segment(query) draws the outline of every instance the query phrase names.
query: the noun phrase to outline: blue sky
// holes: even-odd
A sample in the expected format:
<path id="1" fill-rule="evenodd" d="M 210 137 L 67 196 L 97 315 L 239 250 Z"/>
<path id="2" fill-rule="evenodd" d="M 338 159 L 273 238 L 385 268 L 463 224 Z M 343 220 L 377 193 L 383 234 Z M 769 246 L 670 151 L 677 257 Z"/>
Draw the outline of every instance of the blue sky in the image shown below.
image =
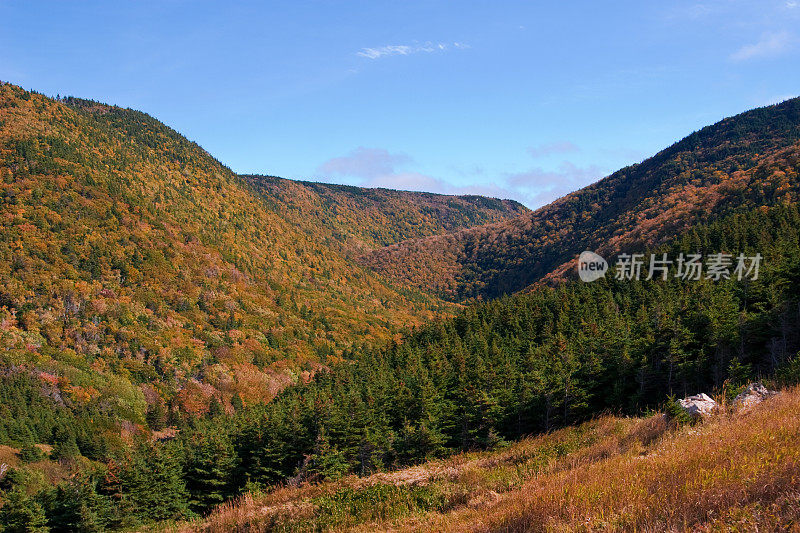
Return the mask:
<path id="1" fill-rule="evenodd" d="M 146 111 L 197 142 L 235 171 L 270 174 L 293 178 L 451 193 L 478 193 L 516 199 L 533 208 L 654 153 L 696 129 L 733 114 L 800 94 L 800 0 L 719 1 L 453 2 L 418 1 L 322 2 L 209 2 L 182 0 L 151 2 L 52 2 L 0 0 L 0 79 L 48 94 L 75 95 Z"/>

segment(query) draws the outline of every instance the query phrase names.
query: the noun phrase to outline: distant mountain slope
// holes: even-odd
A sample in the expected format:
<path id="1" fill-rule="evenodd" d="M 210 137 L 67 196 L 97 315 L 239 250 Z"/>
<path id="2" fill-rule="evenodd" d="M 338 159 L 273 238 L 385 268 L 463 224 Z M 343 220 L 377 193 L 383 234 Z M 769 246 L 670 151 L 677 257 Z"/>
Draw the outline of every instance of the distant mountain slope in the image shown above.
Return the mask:
<path id="1" fill-rule="evenodd" d="M 378 188 L 370 188 L 292 180 L 260 175 L 244 175 L 243 177 L 271 202 L 275 211 L 294 223 L 321 225 L 331 232 L 333 237 L 349 248 L 377 248 L 412 238 L 434 235 L 513 218 L 530 211 L 519 202 L 471 195 L 456 196 Z"/>
<path id="2" fill-rule="evenodd" d="M 489 298 L 521 290 L 548 275 L 561 277 L 579 252 L 587 248 L 604 253 L 661 243 L 695 223 L 711 220 L 733 209 L 795 200 L 798 192 L 798 172 L 800 157 L 800 99 L 792 99 L 777 105 L 749 111 L 698 131 L 642 163 L 624 168 L 596 183 L 560 199 L 547 206 L 512 220 L 460 231 L 447 235 L 414 239 L 365 254 L 361 259 L 364 263 L 397 280 L 458 300 L 473 297 Z"/>
<path id="3" fill-rule="evenodd" d="M 405 291 L 401 294 L 324 243 L 327 232 L 313 234 L 287 220 L 245 182 L 195 144 L 144 113 L 72 98 L 59 102 L 5 83 L 0 88 L 0 343 L 2 365 L 32 363 L 88 390 L 90 401 L 98 401 L 99 374 L 159 391 L 147 401 L 176 400 L 187 411 L 204 412 L 215 397 L 227 409 L 233 397 L 266 399 L 299 375 L 285 370 L 332 355 L 352 344 L 388 339 L 398 328 L 425 322 L 448 308 L 436 299 Z M 141 417 L 142 391 L 130 392 L 137 400 L 130 417 Z"/>

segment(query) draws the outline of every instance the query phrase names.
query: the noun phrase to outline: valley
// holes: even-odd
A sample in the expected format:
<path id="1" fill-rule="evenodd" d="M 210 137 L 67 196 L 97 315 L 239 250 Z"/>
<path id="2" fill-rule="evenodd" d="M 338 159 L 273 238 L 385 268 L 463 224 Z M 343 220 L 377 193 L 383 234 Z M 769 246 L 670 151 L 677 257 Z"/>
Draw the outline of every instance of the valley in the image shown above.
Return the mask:
<path id="1" fill-rule="evenodd" d="M 800 341 L 800 209 L 797 204 L 800 163 L 800 98 L 746 112 L 701 129 L 659 153 L 532 212 L 515 201 L 345 186 L 235 173 L 199 146 L 147 114 L 78 98 L 52 98 L 5 83 L 0 88 L 0 447 L 0 523 L 58 531 L 151 530 L 220 531 L 421 530 L 525 531 L 545 523 L 550 530 L 779 528 L 796 521 L 796 406 Z M 575 260 L 584 249 L 601 254 L 762 254 L 763 266 L 756 278 L 682 279 L 671 266 L 664 279 L 633 281 L 607 275 L 589 284 L 578 280 Z M 706 391 L 724 404 L 755 379 L 784 391 L 748 414 L 728 410 L 713 419 L 688 423 L 675 413 L 676 399 Z M 654 495 L 669 499 L 674 513 L 661 512 Z M 687 494 L 702 483 L 700 503 L 687 503 Z M 757 474 L 762 468 L 774 473 L 769 490 Z M 709 471 L 696 468 L 702 461 L 717 461 Z M 726 471 L 733 456 L 747 459 Z"/>

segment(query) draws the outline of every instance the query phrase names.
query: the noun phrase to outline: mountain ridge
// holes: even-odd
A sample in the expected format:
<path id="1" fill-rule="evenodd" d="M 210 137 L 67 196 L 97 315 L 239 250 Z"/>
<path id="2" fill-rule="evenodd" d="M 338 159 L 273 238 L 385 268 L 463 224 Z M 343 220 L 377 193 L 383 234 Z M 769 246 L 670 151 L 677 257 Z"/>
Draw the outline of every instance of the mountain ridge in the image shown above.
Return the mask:
<path id="1" fill-rule="evenodd" d="M 0 84 L 0 456 L 14 466 L 2 479 L 0 517 L 69 531 L 156 527 L 211 512 L 221 503 L 262 493 L 292 494 L 286 485 L 305 484 L 300 494 L 314 493 L 311 505 L 284 509 L 314 520 L 348 520 L 353 510 L 415 512 L 470 508 L 470 496 L 459 488 L 415 487 L 406 493 L 385 485 L 359 493 L 316 482 L 407 467 L 435 458 L 504 448 L 510 441 L 582 422 L 608 412 L 635 416 L 647 409 L 670 408 L 669 395 L 707 391 L 725 399 L 756 377 L 798 383 L 800 248 L 798 193 L 800 107 L 796 101 L 744 114 L 693 135 L 651 158 L 533 213 L 452 234 L 435 233 L 485 217 L 508 217 L 515 205 L 476 206 L 470 200 L 435 197 L 432 211 L 404 204 L 429 198 L 425 194 L 341 189 L 278 180 L 255 183 L 233 173 L 196 144 L 146 114 L 78 99 L 55 100 Z M 616 280 L 612 275 L 588 285 L 563 275 L 575 250 L 597 244 L 601 253 L 635 247 L 642 252 L 764 254 L 758 279 L 688 279 Z M 618 432 L 620 417 L 582 452 L 572 447 L 595 422 L 563 431 L 531 456 L 521 447 L 529 468 L 538 469 L 572 449 L 579 461 L 603 456 L 618 443 L 639 450 L 638 437 L 650 442 L 648 421 L 628 438 Z M 415 232 L 422 237 L 388 246 L 408 253 L 399 276 L 389 279 L 353 261 L 360 253 L 378 257 L 388 249 L 372 247 Z M 488 481 L 511 489 L 520 463 L 513 462 L 504 481 L 487 471 Z M 371 219 L 388 194 L 398 208 L 379 222 Z M 490 298 L 466 307 L 427 293 L 431 286 L 453 299 Z M 281 514 L 266 527 L 304 527 Z M 362 205 L 355 202 L 363 195 L 379 195 Z"/>
<path id="2" fill-rule="evenodd" d="M 253 187 L 272 202 L 276 211 L 296 224 L 323 224 L 348 249 L 372 249 L 415 237 L 439 234 L 458 229 L 512 218 L 529 210 L 519 202 L 473 195 L 452 195 L 381 188 L 366 188 L 348 185 L 288 179 L 261 175 L 241 175 Z"/>
<path id="3" fill-rule="evenodd" d="M 458 231 L 447 235 L 414 239 L 363 254 L 359 259 L 362 263 L 394 279 L 456 301 L 472 298 L 490 298 L 519 291 L 540 280 L 562 278 L 580 252 L 587 249 L 609 254 L 638 247 L 656 245 L 695 222 L 703 222 L 737 207 L 772 203 L 797 195 L 796 171 L 800 137 L 800 97 L 777 104 L 744 112 L 697 131 L 640 163 L 626 167 L 595 183 L 565 196 L 546 206 L 512 220 Z"/>
<path id="4" fill-rule="evenodd" d="M 384 342 L 399 330 L 451 312 L 452 306 L 417 291 L 393 286 L 327 244 L 334 240 L 323 226 L 299 225 L 268 206 L 269 200 L 198 145 L 145 113 L 72 97 L 56 100 L 4 83 L 0 87 L 0 212 L 3 216 L 0 276 L 0 307 L 3 311 L 5 363 L 34 365 L 41 370 L 69 377 L 73 383 L 101 382 L 100 374 L 121 375 L 136 399 L 135 420 L 143 420 L 141 389 L 156 389 L 146 394 L 149 402 L 173 402 L 174 408 L 202 415 L 216 398 L 227 410 L 236 395 L 247 401 L 267 400 L 282 387 L 313 371 L 314 366 L 355 343 Z"/>

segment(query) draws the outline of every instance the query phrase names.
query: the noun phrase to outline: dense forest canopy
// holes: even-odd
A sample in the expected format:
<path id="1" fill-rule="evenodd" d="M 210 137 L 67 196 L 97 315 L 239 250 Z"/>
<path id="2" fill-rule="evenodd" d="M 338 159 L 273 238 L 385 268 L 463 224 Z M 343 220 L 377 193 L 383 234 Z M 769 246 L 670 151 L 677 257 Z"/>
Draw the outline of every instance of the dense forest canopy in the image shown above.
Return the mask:
<path id="1" fill-rule="evenodd" d="M 456 196 L 375 188 L 369 188 L 314 182 L 293 181 L 270 176 L 244 175 L 245 179 L 285 218 L 300 226 L 323 225 L 351 252 L 377 248 L 413 238 L 447 233 L 461 229 L 514 218 L 530 211 L 518 202 L 471 195 Z"/>
<path id="2" fill-rule="evenodd" d="M 45 516 L 57 516 L 49 505 L 80 505 L 93 509 L 93 518 L 108 527 L 126 520 L 147 520 L 152 516 L 141 509 L 157 509 L 161 518 L 201 513 L 242 491 L 265 487 L 293 478 L 297 480 L 333 479 L 346 473 L 368 474 L 377 470 L 411 464 L 456 451 L 497 447 L 504 441 L 574 423 L 607 410 L 632 414 L 661 405 L 670 394 L 684 395 L 706 390 L 726 390 L 735 394 L 749 379 L 788 370 L 800 345 L 800 300 L 800 210 L 794 205 L 740 212 L 708 226 L 697 227 L 658 252 L 674 254 L 722 250 L 764 255 L 764 264 L 757 280 L 683 280 L 670 275 L 667 281 L 618 281 L 612 277 L 590 284 L 570 281 L 555 288 L 540 286 L 528 293 L 470 307 L 454 318 L 430 325 L 383 349 L 356 350 L 306 384 L 286 389 L 273 402 L 244 408 L 233 418 L 219 411 L 204 420 L 192 420 L 176 438 L 163 445 L 140 440 L 132 449 L 81 430 L 87 416 L 38 397 L 33 378 L 15 376 L 14 398 L 28 398 L 21 421 L 2 425 L 3 433 L 32 443 L 57 435 L 61 453 L 94 458 L 95 470 L 52 495 L 46 488 L 37 493 Z"/>
<path id="3" fill-rule="evenodd" d="M 453 307 L 418 291 L 393 286 L 348 258 L 333 226 L 285 211 L 281 199 L 304 187 L 282 179 L 268 196 L 212 158 L 203 149 L 144 113 L 74 98 L 57 101 L 7 84 L 0 86 L 0 206 L 3 218 L 0 243 L 0 314 L 4 365 L 34 364 L 35 369 L 58 377 L 63 393 L 88 404 L 120 405 L 115 414 L 133 423 L 142 423 L 147 409 L 167 410 L 177 416 L 206 414 L 215 400 L 228 412 L 235 410 L 234 401 L 255 402 L 267 400 L 286 385 L 308 378 L 319 366 L 319 359 L 339 354 L 353 344 L 385 341 L 404 328 L 453 311 Z M 355 217 L 352 190 L 329 190 L 326 201 L 338 201 L 337 216 L 362 225 L 352 231 L 389 239 L 393 227 L 411 227 L 418 234 L 512 216 L 522 207 L 517 204 L 411 193 L 401 195 L 412 207 L 396 210 L 375 221 Z"/>

